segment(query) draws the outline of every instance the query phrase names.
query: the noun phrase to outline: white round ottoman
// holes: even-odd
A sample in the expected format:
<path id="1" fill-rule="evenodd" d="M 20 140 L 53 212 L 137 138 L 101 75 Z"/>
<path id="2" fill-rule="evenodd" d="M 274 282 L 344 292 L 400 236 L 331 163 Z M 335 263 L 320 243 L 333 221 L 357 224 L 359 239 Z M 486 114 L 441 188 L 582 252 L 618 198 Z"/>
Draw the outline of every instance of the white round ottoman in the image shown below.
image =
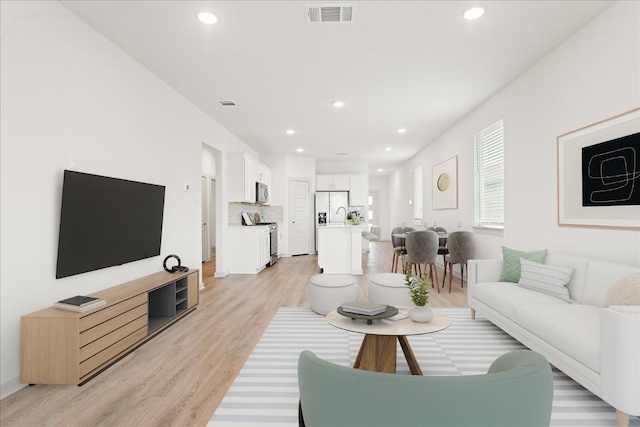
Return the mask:
<path id="1" fill-rule="evenodd" d="M 368 290 L 369 294 L 369 301 L 376 303 L 394 305 L 414 306 L 409 294 L 409 289 L 404 283 L 405 279 L 405 275 L 398 273 L 380 273 L 371 276 Z"/>
<path id="2" fill-rule="evenodd" d="M 312 277 L 310 281 L 309 290 L 309 298 L 311 309 L 318 314 L 325 315 L 336 309 L 345 302 L 356 301 L 358 298 L 358 287 L 356 278 L 350 275 L 342 274 L 320 274 Z"/>

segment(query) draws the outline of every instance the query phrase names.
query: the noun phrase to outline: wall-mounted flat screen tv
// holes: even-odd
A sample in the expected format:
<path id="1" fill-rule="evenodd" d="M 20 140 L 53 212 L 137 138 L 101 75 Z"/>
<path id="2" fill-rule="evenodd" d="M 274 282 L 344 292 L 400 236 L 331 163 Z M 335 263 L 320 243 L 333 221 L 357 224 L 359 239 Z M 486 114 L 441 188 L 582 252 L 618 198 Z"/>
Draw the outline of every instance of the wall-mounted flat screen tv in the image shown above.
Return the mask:
<path id="1" fill-rule="evenodd" d="M 65 170 L 62 197 L 56 278 L 66 277 L 160 255 L 165 191 L 164 186 Z"/>

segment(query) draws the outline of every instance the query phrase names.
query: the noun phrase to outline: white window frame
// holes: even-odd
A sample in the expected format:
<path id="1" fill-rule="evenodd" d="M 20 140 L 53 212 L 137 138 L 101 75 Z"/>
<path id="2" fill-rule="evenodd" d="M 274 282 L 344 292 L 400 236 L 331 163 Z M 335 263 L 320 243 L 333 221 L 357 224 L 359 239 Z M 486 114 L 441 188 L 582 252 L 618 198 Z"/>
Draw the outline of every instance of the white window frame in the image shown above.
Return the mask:
<path id="1" fill-rule="evenodd" d="M 474 135 L 474 227 L 497 230 L 504 230 L 504 124 L 502 118 Z"/>
<path id="2" fill-rule="evenodd" d="M 421 225 L 423 218 L 423 179 L 422 166 L 416 166 L 413 171 L 413 209 L 414 225 Z"/>

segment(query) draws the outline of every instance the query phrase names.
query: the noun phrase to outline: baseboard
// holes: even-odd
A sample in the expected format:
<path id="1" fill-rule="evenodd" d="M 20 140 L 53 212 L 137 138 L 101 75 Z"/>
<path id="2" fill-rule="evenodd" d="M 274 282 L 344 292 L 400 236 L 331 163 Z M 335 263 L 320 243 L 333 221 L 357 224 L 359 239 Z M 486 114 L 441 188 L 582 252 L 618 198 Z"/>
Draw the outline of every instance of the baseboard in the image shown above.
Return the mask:
<path id="1" fill-rule="evenodd" d="M 219 272 L 215 272 L 214 277 L 220 278 L 228 276 L 230 274 L 229 270 L 224 270 L 226 271 Z"/>
<path id="2" fill-rule="evenodd" d="M 1 384 L 0 387 L 0 399 L 3 399 L 12 394 L 27 386 L 26 384 L 22 384 L 19 377 L 15 377 L 8 381 Z"/>

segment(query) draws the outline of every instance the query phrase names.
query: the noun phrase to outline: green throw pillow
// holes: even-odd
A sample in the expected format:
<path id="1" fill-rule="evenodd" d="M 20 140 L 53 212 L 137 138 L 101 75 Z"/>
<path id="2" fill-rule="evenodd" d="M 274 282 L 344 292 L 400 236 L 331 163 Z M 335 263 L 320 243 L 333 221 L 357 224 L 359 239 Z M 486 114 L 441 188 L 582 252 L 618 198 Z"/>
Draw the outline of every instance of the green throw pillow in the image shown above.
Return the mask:
<path id="1" fill-rule="evenodd" d="M 524 258 L 526 260 L 543 264 L 547 254 L 547 250 L 542 250 L 530 252 L 525 252 L 519 251 L 502 246 L 503 256 L 503 271 L 500 280 L 502 282 L 511 282 L 516 283 L 519 281 L 521 274 L 521 269 L 520 258 Z"/>

